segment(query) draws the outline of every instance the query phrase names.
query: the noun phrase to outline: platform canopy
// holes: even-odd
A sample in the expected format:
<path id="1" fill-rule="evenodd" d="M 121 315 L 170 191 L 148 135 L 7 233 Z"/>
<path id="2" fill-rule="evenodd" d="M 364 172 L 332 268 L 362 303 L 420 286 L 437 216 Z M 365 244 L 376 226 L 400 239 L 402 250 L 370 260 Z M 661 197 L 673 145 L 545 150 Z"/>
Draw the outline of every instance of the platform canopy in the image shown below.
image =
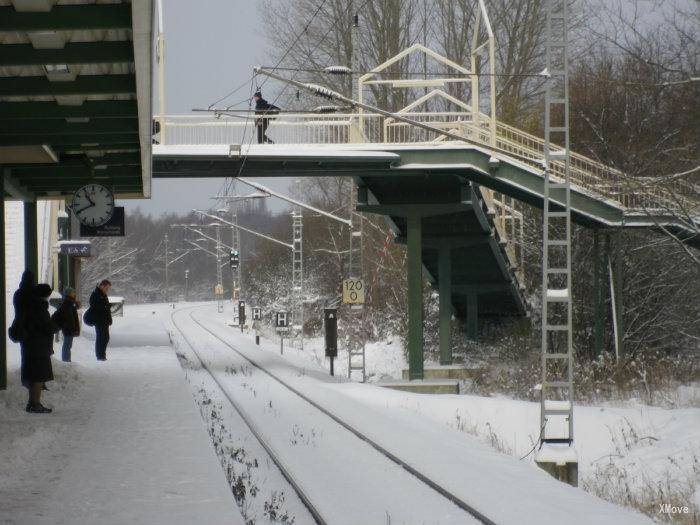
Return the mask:
<path id="1" fill-rule="evenodd" d="M 3 171 L 5 198 L 24 200 L 68 196 L 85 183 L 93 181 L 110 186 L 118 197 L 149 197 L 151 190 L 151 151 L 152 129 L 151 86 L 153 51 L 153 0 L 139 0 L 105 3 L 92 1 L 20 0 L 0 0 L 0 165 Z"/>

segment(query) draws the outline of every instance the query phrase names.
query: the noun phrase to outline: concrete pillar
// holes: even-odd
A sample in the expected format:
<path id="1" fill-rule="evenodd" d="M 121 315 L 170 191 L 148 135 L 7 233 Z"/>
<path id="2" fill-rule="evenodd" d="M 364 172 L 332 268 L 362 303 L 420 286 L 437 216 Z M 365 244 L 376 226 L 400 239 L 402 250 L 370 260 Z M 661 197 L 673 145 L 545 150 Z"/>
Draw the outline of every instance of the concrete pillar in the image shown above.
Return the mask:
<path id="1" fill-rule="evenodd" d="M 440 243 L 439 252 L 439 265 L 438 269 L 439 283 L 439 333 L 440 365 L 451 365 L 453 361 L 451 337 L 451 319 L 452 315 L 451 292 L 451 251 L 448 243 L 444 241 Z"/>
<path id="2" fill-rule="evenodd" d="M 597 358 L 603 352 L 605 323 L 605 296 L 604 292 L 605 286 L 605 280 L 604 259 L 602 256 L 600 244 L 600 235 L 598 229 L 594 229 L 594 326 L 592 358 Z"/>
<path id="3" fill-rule="evenodd" d="M 615 335 L 617 342 L 618 359 L 624 356 L 624 338 L 625 334 L 624 317 L 623 286 L 624 288 L 624 262 L 621 250 L 616 249 L 611 255 L 613 266 L 612 278 L 614 281 L 614 302 L 616 326 Z"/>
<path id="4" fill-rule="evenodd" d="M 466 321 L 467 337 L 469 340 L 476 341 L 478 337 L 478 297 L 476 293 L 469 293 L 467 296 L 467 323 Z"/>
<path id="5" fill-rule="evenodd" d="M 408 342 L 409 380 L 423 379 L 423 315 L 422 292 L 422 261 L 421 232 L 421 217 L 416 214 L 407 216 L 407 245 L 408 267 Z"/>
<path id="6" fill-rule="evenodd" d="M 7 340 L 6 335 L 7 331 L 6 294 L 6 276 L 5 271 L 6 267 L 5 246 L 5 222 L 4 175 L 0 174 L 0 300 L 0 338 L 0 390 L 5 390 L 7 387 Z"/>
<path id="7" fill-rule="evenodd" d="M 37 283 L 42 282 L 39 275 L 38 258 L 37 218 L 37 204 L 34 200 L 33 202 L 24 202 L 24 237 L 25 259 L 25 269 L 31 270 L 34 274 Z"/>

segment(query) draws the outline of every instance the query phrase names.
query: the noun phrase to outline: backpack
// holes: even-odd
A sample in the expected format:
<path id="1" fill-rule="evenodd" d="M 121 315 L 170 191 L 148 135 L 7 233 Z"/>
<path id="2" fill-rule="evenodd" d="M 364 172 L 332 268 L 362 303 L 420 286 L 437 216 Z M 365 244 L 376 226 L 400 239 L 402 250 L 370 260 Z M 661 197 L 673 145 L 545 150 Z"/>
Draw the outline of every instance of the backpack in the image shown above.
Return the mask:
<path id="1" fill-rule="evenodd" d="M 12 323 L 8 329 L 8 335 L 10 340 L 15 343 L 19 343 L 27 339 L 28 333 L 24 324 L 17 316 Z"/>
<path id="2" fill-rule="evenodd" d="M 83 320 L 86 325 L 91 327 L 95 325 L 94 318 L 94 312 L 93 314 L 92 308 L 88 308 L 85 312 L 83 316 Z"/>

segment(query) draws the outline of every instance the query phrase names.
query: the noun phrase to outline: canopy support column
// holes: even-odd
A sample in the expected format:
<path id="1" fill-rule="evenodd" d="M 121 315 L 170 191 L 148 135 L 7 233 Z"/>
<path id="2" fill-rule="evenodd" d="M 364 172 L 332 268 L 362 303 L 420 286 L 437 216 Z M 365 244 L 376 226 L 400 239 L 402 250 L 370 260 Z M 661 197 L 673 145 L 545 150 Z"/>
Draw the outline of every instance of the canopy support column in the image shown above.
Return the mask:
<path id="1" fill-rule="evenodd" d="M 467 296 L 467 318 L 466 325 L 467 339 L 474 341 L 476 341 L 478 337 L 478 297 L 476 293 L 469 293 Z"/>
<path id="2" fill-rule="evenodd" d="M 0 336 L 0 390 L 5 390 L 7 387 L 7 346 L 6 330 L 7 326 L 6 301 L 6 276 L 5 271 L 6 267 L 5 250 L 5 206 L 4 173 L 0 178 L 0 217 L 1 221 L 0 232 L 0 326 L 1 331 Z"/>
<path id="3" fill-rule="evenodd" d="M 24 237 L 25 259 L 25 269 L 32 271 L 37 282 L 41 282 L 38 270 L 38 249 L 37 226 L 37 203 L 35 199 L 34 201 L 23 203 L 24 213 Z"/>

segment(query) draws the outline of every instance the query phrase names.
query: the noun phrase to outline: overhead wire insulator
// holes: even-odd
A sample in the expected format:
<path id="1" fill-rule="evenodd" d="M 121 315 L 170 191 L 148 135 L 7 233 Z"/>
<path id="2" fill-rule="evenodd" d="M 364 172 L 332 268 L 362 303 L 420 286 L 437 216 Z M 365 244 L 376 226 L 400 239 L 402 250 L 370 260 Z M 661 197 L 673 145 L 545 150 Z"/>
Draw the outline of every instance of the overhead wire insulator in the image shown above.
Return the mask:
<path id="1" fill-rule="evenodd" d="M 324 72 L 328 74 L 339 75 L 345 75 L 352 74 L 351 68 L 344 66 L 329 66 L 324 68 Z"/>
<path id="2" fill-rule="evenodd" d="M 331 99 L 342 98 L 342 95 L 326 87 L 315 84 L 308 83 L 304 86 L 311 91 L 313 91 L 315 95 L 325 98 Z"/>
<path id="3" fill-rule="evenodd" d="M 332 105 L 323 105 L 321 106 L 315 107 L 313 111 L 317 113 L 334 113 L 340 111 L 340 106 Z"/>

